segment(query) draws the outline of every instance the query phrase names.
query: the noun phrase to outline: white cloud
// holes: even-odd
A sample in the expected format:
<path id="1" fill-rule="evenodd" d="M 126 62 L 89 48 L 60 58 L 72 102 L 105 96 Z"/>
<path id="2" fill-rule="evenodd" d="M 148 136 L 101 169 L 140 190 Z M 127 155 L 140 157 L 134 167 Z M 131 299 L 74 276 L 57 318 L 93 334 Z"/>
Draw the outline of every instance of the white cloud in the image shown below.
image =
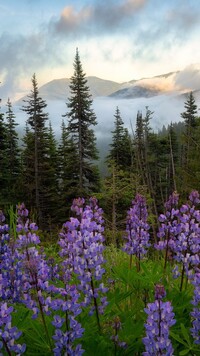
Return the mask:
<path id="1" fill-rule="evenodd" d="M 177 74 L 175 81 L 177 86 L 181 89 L 192 90 L 199 89 L 200 87 L 200 63 L 196 63 L 198 64 L 192 64 L 186 67 L 184 70 Z"/>

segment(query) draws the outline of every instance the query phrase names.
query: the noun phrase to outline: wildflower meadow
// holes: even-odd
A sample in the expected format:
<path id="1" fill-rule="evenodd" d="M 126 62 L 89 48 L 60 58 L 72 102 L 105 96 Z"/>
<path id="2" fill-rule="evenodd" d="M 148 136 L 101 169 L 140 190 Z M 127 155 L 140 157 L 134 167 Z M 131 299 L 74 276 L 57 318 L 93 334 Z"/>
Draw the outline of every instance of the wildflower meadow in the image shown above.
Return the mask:
<path id="1" fill-rule="evenodd" d="M 99 355 L 143 355 L 147 356 L 178 355 L 200 355 L 200 199 L 198 191 L 192 191 L 187 202 L 181 203 L 177 192 L 173 193 L 165 204 L 165 210 L 159 217 L 156 239 L 152 231 L 152 223 L 149 215 L 145 197 L 139 194 L 136 195 L 127 213 L 126 230 L 122 232 L 121 244 L 120 248 L 108 243 L 104 226 L 104 212 L 98 205 L 97 199 L 93 197 L 86 201 L 82 198 L 74 199 L 71 209 L 71 218 L 64 223 L 56 241 L 52 241 L 39 229 L 24 203 L 18 204 L 16 211 L 10 207 L 9 212 L 0 211 L 0 355 L 60 356 Z"/>

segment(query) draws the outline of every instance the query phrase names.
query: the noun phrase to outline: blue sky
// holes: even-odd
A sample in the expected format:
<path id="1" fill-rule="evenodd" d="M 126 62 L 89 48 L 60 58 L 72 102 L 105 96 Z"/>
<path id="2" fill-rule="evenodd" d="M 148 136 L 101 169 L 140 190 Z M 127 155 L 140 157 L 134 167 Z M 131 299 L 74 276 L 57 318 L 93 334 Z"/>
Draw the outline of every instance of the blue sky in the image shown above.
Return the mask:
<path id="1" fill-rule="evenodd" d="M 83 68 L 86 74 L 121 82 L 157 75 L 185 68 L 200 62 L 200 47 L 199 43 L 200 25 L 200 2 L 196 0 L 73 0 L 66 1 L 61 0 L 0 0 L 0 76 L 1 86 L 0 97 L 6 95 L 12 98 L 19 96 L 31 87 L 31 74 L 36 73 L 39 85 L 56 78 L 70 77 L 73 72 L 73 64 L 76 47 L 79 48 Z"/>

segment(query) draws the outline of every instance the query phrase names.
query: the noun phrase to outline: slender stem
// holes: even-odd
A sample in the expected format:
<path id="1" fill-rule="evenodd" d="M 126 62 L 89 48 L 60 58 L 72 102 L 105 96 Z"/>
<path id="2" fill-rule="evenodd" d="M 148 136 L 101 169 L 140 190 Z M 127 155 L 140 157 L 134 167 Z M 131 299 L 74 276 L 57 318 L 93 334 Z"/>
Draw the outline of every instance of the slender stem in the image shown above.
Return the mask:
<path id="1" fill-rule="evenodd" d="M 187 289 L 188 283 L 188 276 L 186 279 L 185 286 L 185 291 Z"/>
<path id="2" fill-rule="evenodd" d="M 39 290 L 40 290 L 38 286 L 38 279 L 37 272 L 31 269 L 31 266 L 29 270 L 33 281 L 35 282 L 35 286 L 36 296 L 38 303 L 42 319 L 43 324 L 45 331 L 49 344 L 51 352 L 53 353 L 52 345 L 51 343 L 51 339 L 49 335 L 48 329 L 47 327 L 45 318 L 42 304 L 38 295 Z M 30 261 L 30 258 L 28 249 L 26 247 L 26 253 L 28 261 Z"/>
<path id="3" fill-rule="evenodd" d="M 10 351 L 6 342 L 3 337 L 1 338 L 4 346 L 9 356 L 12 356 L 11 351 Z"/>
<path id="4" fill-rule="evenodd" d="M 88 270 L 91 276 L 91 282 L 90 280 L 91 287 L 93 294 L 93 298 L 95 310 L 97 322 L 98 328 L 100 333 L 101 331 L 100 321 L 98 309 L 97 299 L 98 298 L 94 297 L 94 284 L 92 276 L 92 272 L 90 268 L 88 267 L 89 265 L 88 259 L 86 257 L 86 262 Z M 83 249 L 85 249 L 85 244 L 83 240 Z"/>
<path id="5" fill-rule="evenodd" d="M 100 319 L 99 317 L 98 306 L 96 297 L 94 297 L 94 285 L 92 277 L 91 278 L 91 286 L 93 293 L 93 298 L 95 309 L 96 316 L 97 320 L 97 324 L 98 326 L 99 332 L 101 332 Z"/>
<path id="6" fill-rule="evenodd" d="M 140 272 L 140 253 L 138 254 L 136 254 L 136 266 L 137 272 Z"/>
<path id="7" fill-rule="evenodd" d="M 164 273 L 166 271 L 167 261 L 168 254 L 169 244 L 169 234 L 167 230 L 167 242 L 165 254 L 165 258 L 164 269 Z"/>
<path id="8" fill-rule="evenodd" d="M 69 330 L 68 318 L 68 314 L 66 310 L 65 318 L 66 328 L 68 332 Z"/>
<path id="9" fill-rule="evenodd" d="M 45 331 L 49 344 L 51 352 L 53 352 L 51 341 L 51 339 L 49 335 L 48 329 L 47 327 L 45 318 L 42 305 L 40 301 L 38 296 L 37 296 L 39 307 L 41 313 L 42 319 L 43 324 Z"/>
<path id="10" fill-rule="evenodd" d="M 140 272 L 140 264 L 141 258 L 141 254 L 139 252 L 138 261 L 138 272 Z"/>
<path id="11" fill-rule="evenodd" d="M 132 259 L 133 255 L 131 253 L 130 258 L 130 263 L 129 266 L 131 270 L 132 267 Z"/>

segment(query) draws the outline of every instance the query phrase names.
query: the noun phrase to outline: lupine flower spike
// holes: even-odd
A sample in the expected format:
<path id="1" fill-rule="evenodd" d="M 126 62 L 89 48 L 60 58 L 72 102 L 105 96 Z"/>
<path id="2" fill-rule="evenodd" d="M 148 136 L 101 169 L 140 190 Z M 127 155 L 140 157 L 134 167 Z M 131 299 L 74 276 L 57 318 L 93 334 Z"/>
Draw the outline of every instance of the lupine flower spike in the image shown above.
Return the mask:
<path id="1" fill-rule="evenodd" d="M 146 323 L 145 322 L 146 335 L 143 339 L 143 343 L 145 346 L 145 352 L 143 352 L 143 356 L 173 356 L 173 348 L 171 342 L 169 338 L 169 330 L 171 326 L 175 324 L 174 314 L 172 310 L 173 310 L 170 302 L 168 301 L 166 302 L 162 301 L 166 294 L 163 285 L 157 285 L 155 289 L 155 302 L 147 304 L 147 308 L 144 309 L 145 313 L 148 315 Z"/>
<path id="2" fill-rule="evenodd" d="M 148 214 L 147 210 L 145 197 L 139 194 L 137 194 L 135 198 L 132 202 L 132 206 L 128 212 L 126 226 L 126 236 L 124 236 L 126 241 L 125 245 L 123 249 L 126 253 L 130 255 L 130 269 L 132 264 L 132 256 L 135 255 L 137 259 L 137 270 L 140 271 L 140 261 L 143 256 L 147 253 L 147 249 L 150 247 L 149 238 L 150 236 L 148 231 L 150 227 L 147 222 Z"/>

